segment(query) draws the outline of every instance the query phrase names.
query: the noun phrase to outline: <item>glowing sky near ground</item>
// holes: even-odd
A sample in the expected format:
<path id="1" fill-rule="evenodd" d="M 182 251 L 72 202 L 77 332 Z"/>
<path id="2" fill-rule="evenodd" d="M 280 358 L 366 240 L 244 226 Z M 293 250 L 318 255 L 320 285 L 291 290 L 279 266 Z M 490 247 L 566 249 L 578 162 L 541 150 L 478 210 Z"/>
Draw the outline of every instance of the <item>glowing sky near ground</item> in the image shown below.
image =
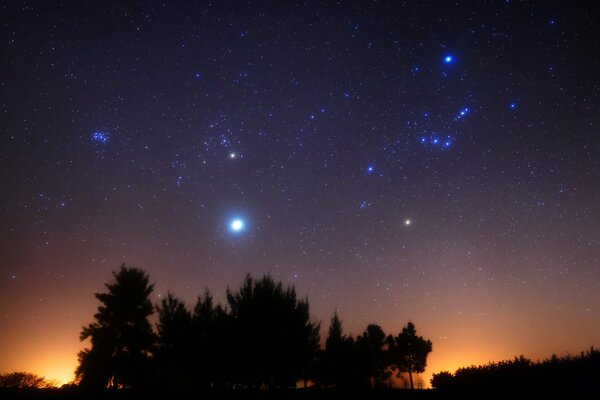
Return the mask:
<path id="1" fill-rule="evenodd" d="M 169 290 L 191 303 L 206 286 L 222 301 L 227 285 L 237 288 L 246 274 L 270 274 L 308 297 L 313 317 L 326 329 L 336 307 L 348 333 L 358 334 L 371 322 L 396 335 L 409 319 L 433 345 L 425 380 L 435 371 L 519 355 L 541 358 L 600 345 L 600 98 L 599 31 L 596 14 L 589 5 L 564 2 L 348 2 L 231 4 L 195 2 L 91 3 L 34 1 L 3 3 L 1 12 L 0 195 L 0 373 L 22 369 L 66 381 L 75 367 L 81 326 L 91 321 L 97 305 L 93 296 L 122 262 L 146 269 L 156 284 L 155 302 Z"/>

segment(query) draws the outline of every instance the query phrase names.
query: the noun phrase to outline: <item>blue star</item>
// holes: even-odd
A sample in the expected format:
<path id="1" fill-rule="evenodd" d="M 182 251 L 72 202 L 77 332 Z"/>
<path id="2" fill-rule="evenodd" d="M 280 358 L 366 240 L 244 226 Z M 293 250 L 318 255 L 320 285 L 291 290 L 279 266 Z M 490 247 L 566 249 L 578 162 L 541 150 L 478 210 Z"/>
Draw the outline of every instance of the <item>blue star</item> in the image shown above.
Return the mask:
<path id="1" fill-rule="evenodd" d="M 375 171 L 375 167 L 373 165 L 369 165 L 368 167 L 367 165 L 367 172 L 370 174 L 374 172 Z"/>
<path id="2" fill-rule="evenodd" d="M 444 56 L 444 63 L 447 64 L 452 64 L 454 61 L 454 56 L 450 54 L 446 54 L 448 55 Z"/>
<path id="3" fill-rule="evenodd" d="M 515 110 L 518 106 L 519 105 L 515 102 L 511 102 L 510 104 L 509 102 L 508 108 L 512 110 Z"/>
<path id="4" fill-rule="evenodd" d="M 457 121 L 464 118 L 469 115 L 471 111 L 470 110 L 468 107 L 464 107 L 466 108 L 461 109 L 457 115 L 455 116 L 455 120 Z"/>
<path id="5" fill-rule="evenodd" d="M 108 133 L 101 131 L 97 131 L 92 134 L 92 140 L 98 143 L 106 144 L 109 140 L 109 137 Z"/>
<path id="6" fill-rule="evenodd" d="M 245 222 L 242 218 L 236 217 L 231 220 L 229 224 L 229 228 L 230 232 L 235 233 L 240 233 L 244 231 L 246 226 Z"/>

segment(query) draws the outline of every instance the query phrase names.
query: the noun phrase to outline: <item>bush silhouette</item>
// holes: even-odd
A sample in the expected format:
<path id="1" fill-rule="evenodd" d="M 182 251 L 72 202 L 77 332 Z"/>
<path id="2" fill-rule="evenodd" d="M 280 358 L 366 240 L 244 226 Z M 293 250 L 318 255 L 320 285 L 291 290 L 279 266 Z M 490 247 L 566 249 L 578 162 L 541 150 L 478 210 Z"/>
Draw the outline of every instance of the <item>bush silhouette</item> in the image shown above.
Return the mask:
<path id="1" fill-rule="evenodd" d="M 24 372 L 11 372 L 13 373 L 1 374 L 0 377 L 0 388 L 5 389 L 37 389 L 52 388 L 57 386 L 57 382 L 45 378 L 32 373 Z"/>

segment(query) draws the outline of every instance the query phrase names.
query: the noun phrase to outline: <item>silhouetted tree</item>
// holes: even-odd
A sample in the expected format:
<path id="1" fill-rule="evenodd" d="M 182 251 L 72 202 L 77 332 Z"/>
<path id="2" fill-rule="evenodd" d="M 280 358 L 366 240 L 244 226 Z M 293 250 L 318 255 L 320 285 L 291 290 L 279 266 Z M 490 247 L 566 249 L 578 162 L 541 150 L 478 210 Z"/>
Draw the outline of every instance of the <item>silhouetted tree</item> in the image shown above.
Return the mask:
<path id="1" fill-rule="evenodd" d="M 52 388 L 57 386 L 57 382 L 53 380 L 49 380 L 45 378 L 32 373 L 22 372 L 14 372 L 0 375 L 0 388 L 7 389 L 33 389 Z"/>
<path id="2" fill-rule="evenodd" d="M 192 314 L 185 308 L 185 303 L 170 293 L 168 293 L 166 297 L 161 300 L 160 304 L 156 306 L 158 316 L 157 329 L 158 333 L 157 342 L 157 348 L 155 358 L 155 364 L 158 368 L 158 372 L 161 383 L 170 386 L 186 386 L 191 385 L 192 379 L 191 373 L 192 359 L 191 355 L 192 337 Z"/>
<path id="3" fill-rule="evenodd" d="M 344 335 L 342 323 L 336 310 L 330 322 L 324 348 L 319 354 L 317 379 L 319 383 L 327 387 L 334 386 L 338 388 L 346 388 L 359 385 L 356 376 L 359 371 L 357 353 L 354 342 L 353 337 Z"/>
<path id="4" fill-rule="evenodd" d="M 416 330 L 413 323 L 409 322 L 395 338 L 390 343 L 390 354 L 392 363 L 399 373 L 406 372 L 409 374 L 411 389 L 414 389 L 413 378 L 412 374 L 424 372 L 426 365 L 427 356 L 432 350 L 432 345 L 431 341 L 425 339 L 421 336 L 416 336 Z"/>
<path id="5" fill-rule="evenodd" d="M 390 378 L 391 374 L 388 369 L 390 363 L 387 351 L 388 342 L 386 340 L 386 336 L 381 327 L 375 324 L 369 324 L 364 333 L 357 338 L 357 344 L 363 355 L 363 360 L 366 364 L 365 367 L 368 371 L 369 376 L 373 381 L 374 387 L 381 387 L 386 380 Z"/>
<path id="6" fill-rule="evenodd" d="M 80 336 L 80 340 L 91 339 L 91 348 L 82 350 L 78 355 L 79 365 L 76 371 L 76 376 L 81 386 L 93 388 L 133 386 L 139 385 L 148 374 L 148 357 L 153 347 L 154 335 L 148 317 L 153 313 L 153 307 L 149 297 L 154 287 L 149 282 L 149 276 L 143 271 L 136 268 L 129 268 L 122 264 L 118 272 L 113 272 L 114 282 L 105 284 L 107 292 L 94 294 L 101 303 L 94 317 L 96 321 L 83 328 Z"/>
<path id="7" fill-rule="evenodd" d="M 434 373 L 430 381 L 433 388 L 436 389 L 444 390 L 448 389 L 452 386 L 452 382 L 454 377 L 452 373 L 448 371 L 442 371 L 438 373 Z"/>
<path id="8" fill-rule="evenodd" d="M 231 345 L 232 329 L 230 317 L 224 307 L 220 304 L 214 305 L 213 298 L 207 288 L 203 295 L 198 297 L 192 316 L 193 336 L 192 353 L 195 359 L 194 373 L 196 374 L 196 381 L 204 386 L 225 386 L 231 379 L 230 370 L 236 366 L 231 363 Z"/>
<path id="9" fill-rule="evenodd" d="M 342 323 L 338 316 L 337 311 L 334 311 L 334 315 L 331 319 L 325 343 L 325 349 L 319 351 L 319 355 L 317 379 L 322 385 L 327 386 L 335 385 L 339 386 L 343 376 L 343 356 L 344 346 L 346 339 L 343 334 Z"/>
<path id="10" fill-rule="evenodd" d="M 305 377 L 318 347 L 319 337 L 319 325 L 310 321 L 308 300 L 297 300 L 294 287 L 283 288 L 281 282 L 276 283 L 269 275 L 259 280 L 255 280 L 248 274 L 239 290 L 233 294 L 228 288 L 227 297 L 232 319 L 234 336 L 231 344 L 233 351 L 231 367 L 239 382 L 246 386 L 257 387 L 291 387 Z"/>

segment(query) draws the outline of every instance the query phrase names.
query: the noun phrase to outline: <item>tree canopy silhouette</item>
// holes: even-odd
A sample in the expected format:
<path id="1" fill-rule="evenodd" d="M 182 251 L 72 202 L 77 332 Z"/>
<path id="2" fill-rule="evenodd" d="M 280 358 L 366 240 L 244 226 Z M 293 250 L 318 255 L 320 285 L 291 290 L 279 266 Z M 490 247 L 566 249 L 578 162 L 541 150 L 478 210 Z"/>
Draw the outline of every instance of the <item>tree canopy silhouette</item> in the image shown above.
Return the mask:
<path id="1" fill-rule="evenodd" d="M 107 291 L 103 293 L 96 293 L 95 296 L 101 303 L 95 316 L 96 321 L 82 328 L 80 340 L 91 339 L 91 347 L 83 350 L 78 354 L 79 364 L 76 370 L 76 376 L 81 386 L 93 388 L 137 386 L 148 376 L 148 358 L 154 343 L 154 334 L 148 318 L 153 312 L 153 306 L 149 297 L 153 290 L 153 285 L 149 283 L 149 276 L 143 271 L 136 268 L 130 268 L 122 264 L 118 272 L 113 272 L 114 281 L 105 284 Z"/>
<path id="2" fill-rule="evenodd" d="M 274 282 L 270 275 L 257 280 L 248 275 L 237 292 L 227 291 L 227 298 L 233 325 L 233 330 L 236 334 L 231 344 L 233 348 L 235 363 L 233 372 L 244 385 L 251 387 L 286 387 L 295 386 L 296 382 L 307 377 L 309 367 L 315 356 L 319 341 L 319 325 L 310 321 L 308 300 L 297 300 L 294 287 L 283 288 L 282 284 Z"/>
<path id="3" fill-rule="evenodd" d="M 50 380 L 32 373 L 24 372 L 11 372 L 13 373 L 1 374 L 0 377 L 0 388 L 5 389 L 39 389 L 52 388 L 57 386 L 57 381 Z"/>
<path id="4" fill-rule="evenodd" d="M 388 371 L 389 361 L 387 348 L 388 344 L 385 333 L 379 325 L 373 324 L 369 324 L 363 333 L 357 339 L 357 343 L 362 354 L 364 367 L 368 372 L 369 380 L 372 380 L 375 387 L 381 387 L 385 381 L 389 379 L 392 374 Z"/>
<path id="5" fill-rule="evenodd" d="M 471 366 L 457 369 L 454 374 L 444 371 L 432 375 L 431 384 L 435 389 L 443 391 L 491 393 L 532 393 L 554 398 L 558 396 L 566 398 L 600 398 L 600 384 L 598 380 L 600 373 L 600 352 L 592 347 L 589 351 L 583 352 L 576 356 L 558 357 L 554 355 L 549 359 L 535 362 L 521 355 L 511 360 L 505 360 L 497 362 L 491 362 L 485 365 Z"/>
<path id="6" fill-rule="evenodd" d="M 401 373 L 405 372 L 409 374 L 411 389 L 414 389 L 413 378 L 412 374 L 424 372 L 428 355 L 432 350 L 432 342 L 416 335 L 415 325 L 409 322 L 396 337 L 390 340 L 390 353 L 393 366 Z"/>
<path id="7" fill-rule="evenodd" d="M 79 386 L 94 389 L 129 387 L 175 388 L 180 389 L 283 388 L 296 387 L 301 380 L 306 386 L 309 380 L 321 387 L 344 389 L 363 389 L 371 386 L 380 387 L 389 382 L 392 367 L 411 373 L 424 371 L 426 355 L 431 351 L 431 342 L 417 336 L 411 322 L 397 338 L 387 337 L 380 326 L 371 323 L 357 339 L 343 334 L 342 323 L 336 312 L 331 320 L 324 350 L 319 347 L 319 323 L 311 321 L 308 299 L 298 299 L 293 286 L 284 286 L 267 275 L 257 280 L 248 274 L 237 291 L 226 290 L 227 305 L 216 304 L 207 288 L 191 309 L 184 302 L 170 292 L 153 307 L 150 298 L 153 288 L 145 271 L 123 265 L 105 285 L 106 292 L 94 294 L 100 302 L 94 322 L 82 328 L 81 340 L 90 339 L 91 346 L 80 351 L 76 379 Z M 156 309 L 156 335 L 149 320 Z"/>
<path id="8" fill-rule="evenodd" d="M 156 307 L 158 318 L 157 325 L 157 346 L 155 354 L 155 364 L 157 367 L 157 378 L 160 378 L 161 384 L 175 386 L 185 386 L 191 381 L 192 367 L 192 360 L 190 356 L 190 349 L 193 334 L 192 327 L 192 315 L 186 308 L 185 303 L 169 292 Z"/>
<path id="9" fill-rule="evenodd" d="M 363 365 L 363 359 L 358 351 L 352 336 L 346 336 L 343 332 L 343 325 L 336 311 L 335 311 L 330 323 L 325 343 L 325 349 L 321 351 L 319 356 L 317 380 L 320 385 L 327 387 L 335 387 L 341 389 L 368 387 L 368 370 L 365 374 L 365 369 Z"/>

